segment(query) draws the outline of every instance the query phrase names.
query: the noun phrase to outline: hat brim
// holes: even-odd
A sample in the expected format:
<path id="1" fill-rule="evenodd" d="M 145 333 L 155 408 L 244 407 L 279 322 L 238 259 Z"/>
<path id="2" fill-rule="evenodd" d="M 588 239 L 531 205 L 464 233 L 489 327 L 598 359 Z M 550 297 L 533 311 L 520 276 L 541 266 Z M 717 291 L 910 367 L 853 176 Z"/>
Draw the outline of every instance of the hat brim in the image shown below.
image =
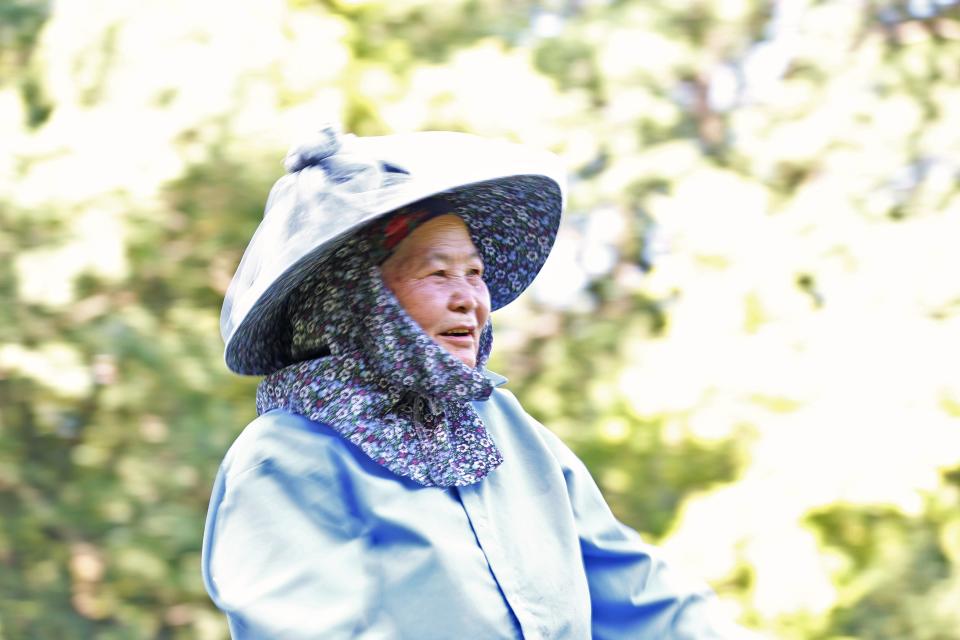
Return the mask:
<path id="1" fill-rule="evenodd" d="M 291 352 L 292 329 L 288 305 L 291 295 L 306 278 L 324 269 L 335 268 L 335 252 L 349 237 L 402 207 L 430 197 L 441 196 L 453 205 L 452 213 L 463 218 L 484 263 L 484 279 L 491 294 L 491 309 L 496 310 L 515 300 L 533 281 L 549 255 L 559 226 L 563 199 L 562 189 L 556 180 L 544 175 L 514 175 L 459 186 L 437 192 L 416 194 L 396 200 L 384 211 L 370 214 L 332 238 L 324 238 L 266 285 L 257 296 L 248 296 L 240 310 L 225 303 L 224 314 L 236 313 L 242 318 L 226 337 L 225 362 L 236 374 L 265 375 L 294 362 Z"/>

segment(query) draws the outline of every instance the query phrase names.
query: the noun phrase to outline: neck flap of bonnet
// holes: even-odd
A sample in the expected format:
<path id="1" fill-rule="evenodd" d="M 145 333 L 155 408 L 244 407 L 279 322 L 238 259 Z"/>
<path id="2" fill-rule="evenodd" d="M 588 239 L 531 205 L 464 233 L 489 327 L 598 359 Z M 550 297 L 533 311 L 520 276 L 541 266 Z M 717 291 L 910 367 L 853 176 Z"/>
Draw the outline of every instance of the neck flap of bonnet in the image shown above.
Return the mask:
<path id="1" fill-rule="evenodd" d="M 383 282 L 375 261 L 377 241 L 371 233 L 360 231 L 346 241 L 306 279 L 290 299 L 294 353 L 307 354 L 329 351 L 329 355 L 297 362 L 266 376 L 257 389 L 258 414 L 280 408 L 328 425 L 383 467 L 425 486 L 462 486 L 476 483 L 502 463 L 502 456 L 470 402 L 489 398 L 494 384 L 482 373 L 492 345 L 492 329 L 489 320 L 482 331 L 476 369 L 468 367 L 437 344 L 412 320 Z"/>

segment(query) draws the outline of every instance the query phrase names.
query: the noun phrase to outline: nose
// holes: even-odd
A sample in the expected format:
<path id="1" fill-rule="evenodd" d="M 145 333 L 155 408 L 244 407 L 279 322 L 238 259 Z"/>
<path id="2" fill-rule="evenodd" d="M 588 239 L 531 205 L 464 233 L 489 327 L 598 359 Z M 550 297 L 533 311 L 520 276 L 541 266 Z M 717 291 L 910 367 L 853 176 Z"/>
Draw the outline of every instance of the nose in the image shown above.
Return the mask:
<path id="1" fill-rule="evenodd" d="M 452 284 L 448 302 L 448 308 L 452 311 L 463 313 L 468 313 L 474 310 L 478 304 L 476 293 L 465 278 L 457 278 Z"/>

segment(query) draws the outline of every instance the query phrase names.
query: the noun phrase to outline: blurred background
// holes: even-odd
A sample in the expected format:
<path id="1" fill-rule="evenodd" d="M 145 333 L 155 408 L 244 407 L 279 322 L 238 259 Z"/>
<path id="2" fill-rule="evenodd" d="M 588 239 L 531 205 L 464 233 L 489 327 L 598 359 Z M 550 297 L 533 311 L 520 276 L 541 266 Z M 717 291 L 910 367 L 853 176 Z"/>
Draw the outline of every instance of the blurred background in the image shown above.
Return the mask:
<path id="1" fill-rule="evenodd" d="M 571 174 L 569 207 L 553 256 L 529 294 L 494 316 L 498 336 L 491 369 L 504 373 L 526 409 L 566 440 L 586 461 L 619 517 L 711 583 L 733 616 L 771 638 L 960 638 L 960 193 L 960 13 L 956 0 L 233 0 L 0 0 L 0 638 L 225 639 L 226 626 L 203 592 L 199 569 L 202 528 L 211 483 L 223 452 L 254 415 L 255 379 L 235 377 L 224 367 L 217 319 L 222 298 L 292 139 L 328 119 L 359 135 L 450 128 L 529 143 L 559 153 Z"/>

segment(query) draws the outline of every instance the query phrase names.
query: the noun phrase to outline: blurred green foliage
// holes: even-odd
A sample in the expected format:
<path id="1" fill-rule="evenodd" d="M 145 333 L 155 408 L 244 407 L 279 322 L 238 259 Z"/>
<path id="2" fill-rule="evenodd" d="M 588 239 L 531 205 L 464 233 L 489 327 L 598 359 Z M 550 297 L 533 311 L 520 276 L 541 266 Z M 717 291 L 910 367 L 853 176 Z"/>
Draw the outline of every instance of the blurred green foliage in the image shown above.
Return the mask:
<path id="1" fill-rule="evenodd" d="M 241 11 L 225 3 L 55 3 L 0 0 L 0 445 L 0 638 L 223 638 L 227 630 L 199 582 L 200 539 L 209 490 L 219 459 L 253 414 L 254 380 L 230 375 L 223 365 L 217 315 L 228 281 L 258 220 L 291 131 L 333 117 L 358 134 L 444 127 L 513 138 L 556 150 L 571 171 L 568 213 L 554 263 L 526 299 L 498 313 L 493 368 L 506 374 L 524 407 L 573 446 L 593 471 L 618 516 L 700 569 L 750 626 L 783 638 L 960 638 L 960 536 L 957 431 L 960 390 L 954 378 L 960 290 L 955 282 L 960 132 L 960 11 L 954 2 L 695 0 L 673 2 L 452 0 L 424 1 L 255 0 Z"/>
<path id="2" fill-rule="evenodd" d="M 960 587 L 960 579 L 955 570 L 960 541 L 960 467 L 946 473 L 944 487 L 929 496 L 920 515 L 909 516 L 893 509 L 852 505 L 839 505 L 809 514 L 810 524 L 820 532 L 826 549 L 838 556 L 838 581 L 844 594 L 839 605 L 832 614 L 825 638 L 838 634 L 851 637 L 899 637 L 929 640 L 954 637 L 957 618 L 956 605 Z"/>

